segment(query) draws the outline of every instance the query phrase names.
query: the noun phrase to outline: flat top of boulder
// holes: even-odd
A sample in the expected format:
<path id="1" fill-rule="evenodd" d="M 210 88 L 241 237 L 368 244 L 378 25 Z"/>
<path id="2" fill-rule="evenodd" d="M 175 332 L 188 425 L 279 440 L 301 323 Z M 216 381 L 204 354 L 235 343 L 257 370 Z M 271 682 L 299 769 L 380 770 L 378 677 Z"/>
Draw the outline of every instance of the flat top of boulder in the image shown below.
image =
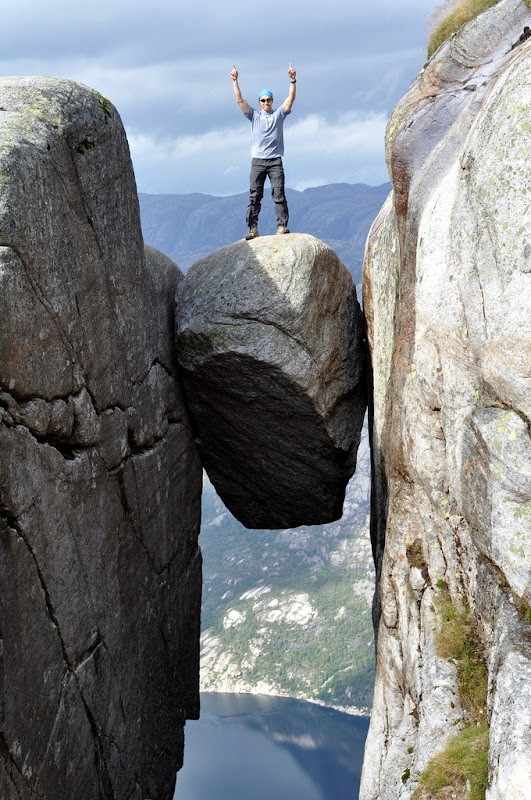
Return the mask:
<path id="1" fill-rule="evenodd" d="M 267 280 L 277 295 L 286 298 L 294 309 L 303 306 L 308 288 L 306 275 L 309 265 L 346 272 L 345 283 L 353 284 L 349 274 L 330 246 L 310 235 L 298 233 L 280 236 L 263 236 L 250 241 L 242 240 L 216 251 L 193 265 L 187 275 L 186 295 L 190 299 L 190 291 L 198 288 L 204 299 L 206 291 L 216 298 L 216 305 L 231 303 L 231 298 L 237 297 L 239 308 L 244 304 L 259 306 L 253 289 Z M 225 291 L 221 296 L 218 290 L 222 284 Z"/>

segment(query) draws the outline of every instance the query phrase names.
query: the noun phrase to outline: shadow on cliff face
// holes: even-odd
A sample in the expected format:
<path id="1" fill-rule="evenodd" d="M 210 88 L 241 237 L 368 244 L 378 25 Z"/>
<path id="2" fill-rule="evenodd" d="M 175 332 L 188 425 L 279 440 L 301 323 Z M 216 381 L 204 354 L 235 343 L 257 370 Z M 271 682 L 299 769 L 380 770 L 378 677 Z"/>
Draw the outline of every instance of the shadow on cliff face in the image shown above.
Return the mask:
<path id="1" fill-rule="evenodd" d="M 221 498 L 237 519 L 250 528 L 280 528 L 319 524 L 341 518 L 345 487 L 354 470 L 365 406 L 363 332 L 361 314 L 350 275 L 329 247 L 312 237 L 296 234 L 283 237 L 262 237 L 252 242 L 239 242 L 220 250 L 193 266 L 179 289 L 177 300 L 177 348 L 190 408 L 198 433 L 198 446 L 205 467 Z"/>

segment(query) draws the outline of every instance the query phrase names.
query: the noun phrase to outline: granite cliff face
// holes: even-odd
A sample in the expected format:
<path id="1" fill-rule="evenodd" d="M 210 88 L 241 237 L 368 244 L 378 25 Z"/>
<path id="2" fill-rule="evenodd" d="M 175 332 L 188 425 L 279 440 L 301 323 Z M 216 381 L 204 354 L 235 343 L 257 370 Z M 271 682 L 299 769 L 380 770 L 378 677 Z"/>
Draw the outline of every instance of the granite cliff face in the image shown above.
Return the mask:
<path id="1" fill-rule="evenodd" d="M 42 78 L 0 79 L 0 541 L 0 690 L 1 694 L 0 785 L 1 800 L 23 800 L 35 797 L 84 800 L 172 798 L 176 770 L 181 763 L 184 718 L 197 715 L 201 570 L 197 540 L 200 510 L 201 470 L 183 404 L 173 343 L 173 294 L 181 275 L 172 261 L 142 243 L 135 184 L 125 135 L 115 108 L 97 93 L 68 81 Z"/>
<path id="2" fill-rule="evenodd" d="M 222 249 L 194 265 L 179 288 L 176 309 L 176 343 L 191 412 L 199 433 L 199 448 L 206 471 L 229 510 L 248 528 L 282 528 L 333 521 L 341 517 L 346 484 L 354 471 L 366 403 L 364 333 L 356 289 L 348 272 L 329 246 L 309 235 L 293 234 L 285 236 L 264 236 L 250 242 L 242 241 Z"/>
<path id="3" fill-rule="evenodd" d="M 488 672 L 489 774 L 488 800 L 520 800 L 531 797 L 531 486 L 531 222 L 530 169 L 531 41 L 520 37 L 531 13 L 522 1 L 504 0 L 468 25 L 439 50 L 398 105 L 389 122 L 386 141 L 388 164 L 394 187 L 369 235 L 364 270 L 364 302 L 373 367 L 373 540 L 378 576 L 378 613 L 377 680 L 360 797 L 364 800 L 410 798 L 423 769 L 467 719 L 458 688 L 457 665 L 439 655 L 437 640 L 443 601 L 472 614 L 474 633 L 480 643 Z"/>

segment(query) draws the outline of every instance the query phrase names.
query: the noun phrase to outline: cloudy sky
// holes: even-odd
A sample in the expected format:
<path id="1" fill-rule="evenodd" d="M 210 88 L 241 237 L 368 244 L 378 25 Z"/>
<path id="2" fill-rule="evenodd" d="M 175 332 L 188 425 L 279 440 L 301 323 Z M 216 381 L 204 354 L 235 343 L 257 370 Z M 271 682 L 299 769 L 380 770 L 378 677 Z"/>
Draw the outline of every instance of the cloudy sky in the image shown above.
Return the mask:
<path id="1" fill-rule="evenodd" d="M 139 192 L 184 194 L 194 192 L 224 195 L 247 191 L 250 156 L 250 126 L 234 101 L 229 73 L 234 63 L 238 67 L 243 95 L 253 105 L 261 87 L 272 88 L 276 104 L 283 101 L 290 87 L 287 71 L 290 60 L 297 70 L 297 100 L 285 127 L 285 166 L 288 186 L 298 189 L 334 182 L 380 184 L 388 179 L 383 156 L 383 139 L 386 120 L 392 108 L 424 63 L 429 19 L 442 0 L 325 0 L 324 4 L 303 0 L 271 0 L 259 8 L 243 0 L 133 0 L 98 0 L 74 4 L 69 0 L 19 0 L 3 5 L 0 68 L 3 75 L 52 75 L 70 78 L 92 86 L 112 101 L 121 115 L 128 136 Z"/>

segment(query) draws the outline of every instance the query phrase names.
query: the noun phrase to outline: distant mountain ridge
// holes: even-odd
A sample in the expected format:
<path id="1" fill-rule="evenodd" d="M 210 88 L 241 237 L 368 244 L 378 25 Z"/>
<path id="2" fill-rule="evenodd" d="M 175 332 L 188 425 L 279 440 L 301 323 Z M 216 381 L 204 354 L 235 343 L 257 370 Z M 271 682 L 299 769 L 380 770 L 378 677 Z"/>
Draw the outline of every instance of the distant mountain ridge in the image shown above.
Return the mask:
<path id="1" fill-rule="evenodd" d="M 248 197 L 247 192 L 224 197 L 201 194 L 167 195 L 139 194 L 143 234 L 145 241 L 171 257 L 184 272 L 197 260 L 222 247 L 243 238 L 246 231 L 245 215 Z M 361 282 L 361 267 L 366 237 L 371 224 L 383 203 L 391 187 L 389 183 L 374 187 L 363 184 L 338 183 L 309 188 L 302 191 L 287 189 L 290 217 L 289 227 L 293 231 L 309 233 L 329 244 L 349 269 L 356 283 Z M 267 184 L 259 225 L 262 235 L 275 233 L 275 214 Z"/>

